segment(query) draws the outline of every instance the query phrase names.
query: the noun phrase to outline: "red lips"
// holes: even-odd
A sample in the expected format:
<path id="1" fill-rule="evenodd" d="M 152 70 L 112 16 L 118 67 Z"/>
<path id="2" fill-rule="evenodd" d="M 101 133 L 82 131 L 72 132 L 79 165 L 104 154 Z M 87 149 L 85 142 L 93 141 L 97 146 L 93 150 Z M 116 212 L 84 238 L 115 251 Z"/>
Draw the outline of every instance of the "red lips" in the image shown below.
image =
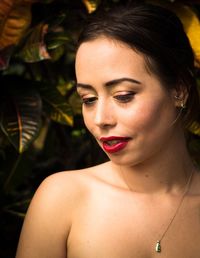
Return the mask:
<path id="1" fill-rule="evenodd" d="M 123 149 L 125 148 L 128 143 L 128 142 L 130 139 L 131 138 L 127 137 L 111 136 L 109 137 L 102 137 L 101 136 L 100 141 L 102 141 L 104 150 L 109 153 L 114 153 L 118 152 Z"/>

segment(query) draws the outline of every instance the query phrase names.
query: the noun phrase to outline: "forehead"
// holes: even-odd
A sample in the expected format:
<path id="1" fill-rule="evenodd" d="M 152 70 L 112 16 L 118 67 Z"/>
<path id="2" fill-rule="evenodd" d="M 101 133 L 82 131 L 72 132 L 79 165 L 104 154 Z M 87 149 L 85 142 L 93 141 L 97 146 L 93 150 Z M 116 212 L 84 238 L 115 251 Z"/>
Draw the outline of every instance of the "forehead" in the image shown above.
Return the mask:
<path id="1" fill-rule="evenodd" d="M 76 59 L 76 72 L 77 76 L 85 75 L 88 74 L 88 70 L 90 70 L 90 76 L 92 71 L 96 73 L 104 73 L 104 75 L 108 73 L 135 73 L 135 75 L 142 73 L 146 73 L 147 71 L 145 65 L 145 61 L 143 55 L 137 52 L 131 48 L 126 44 L 119 41 L 103 37 L 90 41 L 82 43 L 79 48 L 77 52 Z"/>
<path id="2" fill-rule="evenodd" d="M 90 53 L 95 53 L 99 58 L 99 53 L 102 57 L 102 58 L 109 55 L 109 56 L 123 53 L 125 56 L 126 54 L 130 55 L 130 54 L 134 55 L 135 52 L 135 57 L 138 56 L 138 58 L 143 59 L 143 56 L 128 45 L 127 44 L 122 42 L 115 39 L 112 39 L 107 37 L 101 36 L 101 37 L 88 41 L 82 43 L 77 50 L 76 59 L 82 57 L 94 57 L 90 55 L 92 54 Z"/>
<path id="3" fill-rule="evenodd" d="M 166 93 L 166 90 L 162 82 L 157 76 L 147 69 L 147 65 L 144 56 L 127 45 L 119 41 L 114 40 L 106 38 L 99 38 L 92 41 L 89 41 L 81 44 L 77 52 L 76 59 L 76 73 L 77 85 L 88 85 L 92 86 L 96 89 L 100 89 L 109 82 L 113 82 L 122 78 L 130 78 L 138 82 L 141 87 L 147 89 L 152 92 L 159 92 L 161 91 Z"/>

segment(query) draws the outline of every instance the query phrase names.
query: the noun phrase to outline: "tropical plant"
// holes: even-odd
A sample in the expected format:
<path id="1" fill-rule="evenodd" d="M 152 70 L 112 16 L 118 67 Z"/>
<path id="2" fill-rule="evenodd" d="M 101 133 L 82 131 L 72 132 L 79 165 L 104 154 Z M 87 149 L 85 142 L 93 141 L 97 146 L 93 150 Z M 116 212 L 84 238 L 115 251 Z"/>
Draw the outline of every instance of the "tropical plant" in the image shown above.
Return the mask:
<path id="1" fill-rule="evenodd" d="M 2 216 L 2 221 L 6 221 L 5 214 L 9 214 L 23 218 L 31 197 L 41 180 L 49 174 L 62 169 L 72 169 L 90 165 L 106 158 L 102 155 L 99 161 L 95 158 L 100 151 L 93 146 L 92 140 L 86 133 L 81 117 L 81 106 L 75 90 L 74 59 L 76 47 L 76 38 L 87 16 L 98 8 L 111 8 L 118 3 L 133 2 L 135 0 L 72 0 L 0 0 L 0 7 L 0 118 L 0 176 Z M 199 71 L 200 55 L 200 27 L 199 16 L 200 8 L 199 1 L 189 1 L 152 0 L 151 2 L 164 5 L 176 12 L 181 19 L 196 54 L 196 66 Z M 199 162 L 200 136 L 200 124 L 197 120 L 189 130 L 190 141 L 189 142 L 192 154 Z M 93 151 L 87 151 L 92 145 Z M 197 80 L 200 81 L 200 76 L 197 75 Z M 1 228 L 6 228 L 2 222 Z"/>

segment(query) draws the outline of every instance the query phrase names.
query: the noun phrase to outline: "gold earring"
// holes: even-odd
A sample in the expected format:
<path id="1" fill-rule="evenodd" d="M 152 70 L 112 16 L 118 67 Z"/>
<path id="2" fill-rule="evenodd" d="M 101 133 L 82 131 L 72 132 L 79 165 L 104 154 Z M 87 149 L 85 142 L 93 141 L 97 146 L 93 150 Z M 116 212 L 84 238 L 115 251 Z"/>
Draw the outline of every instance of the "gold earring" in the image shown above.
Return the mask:
<path id="1" fill-rule="evenodd" d="M 178 100 L 180 102 L 181 101 L 180 107 L 182 108 L 180 109 L 185 109 L 186 107 L 185 103 L 184 102 L 180 96 L 176 95 L 173 97 Z"/>
<path id="2" fill-rule="evenodd" d="M 181 108 L 184 109 L 186 108 L 186 106 L 184 102 L 181 103 Z"/>
<path id="3" fill-rule="evenodd" d="M 180 96 L 176 95 L 173 97 L 178 100 L 181 100 Z"/>

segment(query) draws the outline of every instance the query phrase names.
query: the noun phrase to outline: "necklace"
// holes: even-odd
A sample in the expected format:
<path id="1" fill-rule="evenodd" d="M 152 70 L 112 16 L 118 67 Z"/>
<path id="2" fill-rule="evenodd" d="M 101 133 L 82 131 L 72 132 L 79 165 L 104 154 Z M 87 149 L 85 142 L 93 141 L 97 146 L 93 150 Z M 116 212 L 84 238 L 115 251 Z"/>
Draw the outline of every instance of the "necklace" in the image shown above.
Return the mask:
<path id="1" fill-rule="evenodd" d="M 192 180 L 193 173 L 192 171 L 186 183 L 185 188 L 182 195 L 179 203 L 174 213 L 174 214 L 170 220 L 169 223 L 164 231 L 161 236 L 159 240 L 157 240 L 155 247 L 155 251 L 159 253 L 161 252 L 161 242 L 169 229 L 173 222 L 175 218 L 178 213 L 186 195 L 187 194 L 190 187 L 191 180 Z M 120 166 L 120 172 L 121 170 L 122 177 L 128 188 L 132 193 L 133 191 L 129 184 L 128 184 L 124 174 Z"/>

